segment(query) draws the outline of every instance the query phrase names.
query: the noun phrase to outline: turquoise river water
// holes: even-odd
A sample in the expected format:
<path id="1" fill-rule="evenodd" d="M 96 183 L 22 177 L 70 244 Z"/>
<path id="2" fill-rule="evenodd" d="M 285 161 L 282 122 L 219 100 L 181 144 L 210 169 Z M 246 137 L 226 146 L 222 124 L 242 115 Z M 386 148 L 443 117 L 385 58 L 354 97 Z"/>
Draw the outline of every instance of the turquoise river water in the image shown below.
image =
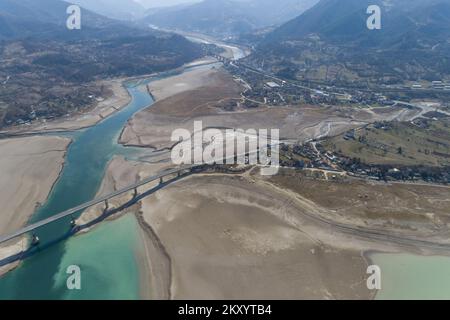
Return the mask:
<path id="1" fill-rule="evenodd" d="M 103 223 L 88 233 L 75 237 L 65 238 L 70 229 L 70 219 L 41 228 L 37 233 L 43 243 L 34 255 L 27 259 L 16 269 L 0 279 L 0 299 L 140 299 L 139 270 L 135 252 L 141 244 L 138 238 L 138 225 L 133 215 L 126 215 L 116 220 Z M 146 81 L 125 84 L 133 99 L 128 106 L 93 127 L 76 132 L 59 134 L 69 136 L 73 141 L 68 150 L 64 168 L 47 201 L 33 216 L 31 222 L 37 221 L 76 206 L 94 198 L 102 181 L 107 164 L 114 155 L 123 155 L 128 158 L 138 157 L 146 150 L 136 148 L 126 148 L 116 143 L 121 131 L 129 118 L 135 113 L 153 103 L 152 99 L 143 85 Z M 440 299 L 450 299 L 450 257 L 426 257 L 401 254 L 380 254 L 371 255 L 371 260 L 382 268 L 382 289 L 377 295 L 377 299 L 435 298 Z M 66 284 L 67 277 L 66 270 L 69 265 L 78 265 L 81 269 L 81 290 L 68 290 Z M 174 75 L 173 71 L 162 76 Z"/>
<path id="2" fill-rule="evenodd" d="M 39 251 L 26 260 L 16 269 L 0 279 L 0 299 L 139 299 L 139 271 L 134 252 L 139 244 L 137 237 L 137 221 L 130 215 L 111 222 L 105 222 L 87 234 L 64 239 L 70 229 L 70 218 L 41 228 L 36 233 L 42 242 Z M 68 150 L 63 170 L 47 201 L 33 216 L 31 222 L 38 221 L 78 205 L 94 198 L 102 181 L 107 164 L 114 155 L 123 155 L 128 158 L 136 156 L 145 151 L 137 148 L 126 148 L 116 143 L 121 131 L 129 118 L 138 111 L 152 104 L 152 99 L 142 82 L 136 83 L 127 83 L 126 86 L 133 99 L 128 106 L 93 127 L 75 132 L 61 134 L 70 137 L 73 141 Z M 82 290 L 68 290 L 66 284 L 66 268 L 70 265 L 77 265 L 81 268 Z"/>

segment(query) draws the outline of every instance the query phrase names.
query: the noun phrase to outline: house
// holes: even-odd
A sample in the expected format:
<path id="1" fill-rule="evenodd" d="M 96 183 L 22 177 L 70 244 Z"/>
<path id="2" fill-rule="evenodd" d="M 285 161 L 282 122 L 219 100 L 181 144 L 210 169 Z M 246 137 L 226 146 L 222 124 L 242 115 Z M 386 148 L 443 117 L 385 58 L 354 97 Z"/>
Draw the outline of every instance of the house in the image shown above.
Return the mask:
<path id="1" fill-rule="evenodd" d="M 267 82 L 266 85 L 270 88 L 272 89 L 280 87 L 280 85 L 279 85 L 275 82 Z"/>

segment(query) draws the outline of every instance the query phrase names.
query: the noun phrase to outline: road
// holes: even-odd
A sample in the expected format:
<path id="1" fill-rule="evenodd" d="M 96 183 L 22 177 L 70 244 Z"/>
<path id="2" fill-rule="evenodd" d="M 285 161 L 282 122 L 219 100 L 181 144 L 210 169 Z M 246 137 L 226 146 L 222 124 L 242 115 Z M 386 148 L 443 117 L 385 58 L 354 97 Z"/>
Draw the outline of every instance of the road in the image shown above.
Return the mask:
<path id="1" fill-rule="evenodd" d="M 288 80 L 277 77 L 273 75 L 246 65 L 237 61 L 229 61 L 231 65 L 237 68 L 243 68 L 247 70 L 263 76 L 270 79 L 299 88 L 305 90 L 315 93 L 321 93 L 330 95 L 341 96 L 349 96 L 346 94 L 330 91 L 316 89 L 304 86 Z M 399 121 L 411 121 L 421 117 L 425 114 L 432 111 L 436 111 L 436 107 L 428 106 L 421 104 L 415 104 L 403 101 L 396 100 L 394 101 L 395 105 L 402 105 L 404 106 L 418 108 L 422 110 L 420 113 L 411 118 L 405 119 L 402 118 L 404 112 L 400 112 L 396 117 Z M 447 112 L 443 110 L 438 110 L 439 112 L 450 116 L 450 112 Z M 337 89 L 345 90 L 345 88 L 339 88 Z"/>
<path id="2" fill-rule="evenodd" d="M 44 226 L 62 219 L 73 215 L 81 211 L 91 207 L 98 204 L 103 203 L 108 200 L 138 188 L 149 183 L 159 180 L 169 175 L 178 174 L 197 167 L 199 167 L 202 165 L 190 165 L 182 168 L 172 169 L 150 177 L 146 178 L 141 181 L 110 194 L 103 196 L 82 204 L 78 206 L 35 223 L 21 229 L 9 235 L 3 236 L 0 237 L 0 244 L 8 241 L 18 237 L 25 234 L 32 232 L 37 229 Z"/>
<path id="3" fill-rule="evenodd" d="M 28 233 L 46 225 L 70 216 L 76 213 L 138 188 L 149 183 L 159 180 L 167 176 L 180 173 L 201 166 L 199 165 L 192 165 L 186 167 L 170 170 L 150 177 L 113 193 L 100 197 L 58 214 L 23 228 L 9 235 L 0 237 L 0 244 Z M 397 243 L 403 245 L 410 245 L 442 250 L 450 250 L 450 244 L 444 244 L 405 237 L 390 234 L 376 230 L 365 229 L 337 223 L 326 219 L 320 216 L 306 213 L 304 215 L 317 222 L 328 225 L 341 232 L 366 238 L 388 241 Z M 317 92 L 317 90 L 290 82 L 266 73 L 262 72 L 241 64 L 237 65 L 232 61 L 230 63 L 237 67 L 243 67 L 249 70 L 260 74 L 268 78 L 284 83 L 288 83 L 292 85 L 303 89 Z M 420 116 L 430 111 L 434 111 L 435 108 L 417 105 L 401 101 L 394 101 L 398 104 L 420 108 L 422 109 Z M 331 131 L 331 124 L 328 122 L 327 131 L 323 136 L 326 136 Z M 334 94 L 341 95 L 341 93 L 331 93 Z M 442 112 L 448 115 L 450 113 Z"/>
<path id="4" fill-rule="evenodd" d="M 152 182 L 162 179 L 167 176 L 177 174 L 181 174 L 184 172 L 202 167 L 206 164 L 199 164 L 187 165 L 182 167 L 165 171 L 156 175 L 151 176 L 136 183 L 114 192 L 84 203 L 78 206 L 57 214 L 46 219 L 44 219 L 38 222 L 25 227 L 11 234 L 3 236 L 0 236 L 0 244 L 1 244 L 25 234 L 32 232 L 37 229 L 54 222 L 73 215 L 81 211 L 106 201 L 133 190 L 137 191 L 138 188 Z M 221 160 L 225 163 L 232 158 L 234 163 L 235 156 L 238 159 L 247 155 L 250 160 L 253 155 L 258 153 L 258 149 L 255 150 L 243 153 L 240 153 L 230 157 L 225 157 Z M 272 147 L 279 146 L 281 142 L 278 140 L 272 140 L 270 143 Z M 256 136 L 252 136 L 255 140 Z M 262 167 L 266 167 L 265 165 L 261 165 Z M 252 137 L 249 136 L 250 140 Z"/>
<path id="5" fill-rule="evenodd" d="M 421 110 L 421 112 L 413 117 L 410 121 L 414 120 L 421 117 L 425 114 L 429 112 L 432 112 L 437 111 L 444 114 L 450 117 L 450 113 L 443 110 L 438 109 L 434 106 L 433 106 L 422 104 L 414 103 L 416 104 L 400 101 L 394 101 L 396 105 L 403 105 L 409 107 L 417 108 Z"/>

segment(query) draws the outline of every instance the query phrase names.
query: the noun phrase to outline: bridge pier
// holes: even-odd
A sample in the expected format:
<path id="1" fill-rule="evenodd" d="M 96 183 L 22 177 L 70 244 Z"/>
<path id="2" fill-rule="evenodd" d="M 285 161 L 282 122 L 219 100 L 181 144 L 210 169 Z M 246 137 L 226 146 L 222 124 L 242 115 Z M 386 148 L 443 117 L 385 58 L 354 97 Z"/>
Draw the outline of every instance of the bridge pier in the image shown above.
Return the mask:
<path id="1" fill-rule="evenodd" d="M 109 210 L 109 200 L 119 196 L 129 196 L 131 192 L 133 197 L 131 200 L 137 200 L 139 197 L 138 188 L 142 187 L 151 183 L 155 184 L 157 180 L 161 183 L 166 183 L 163 181 L 171 181 L 170 176 L 174 177 L 175 173 L 179 177 L 187 176 L 189 172 L 193 173 L 201 170 L 200 166 L 190 168 L 174 169 L 167 172 L 165 176 L 155 175 L 143 179 L 137 183 L 123 188 L 115 192 L 103 197 L 91 200 L 77 206 L 56 214 L 52 216 L 31 224 L 18 230 L 13 233 L 6 235 L 0 235 L 0 244 L 4 243 L 12 239 L 14 239 L 22 235 L 27 235 L 28 239 L 32 240 L 31 237 L 33 231 L 56 222 L 61 222 L 65 224 L 69 222 L 74 229 L 72 232 L 84 227 L 82 225 L 78 225 L 77 221 L 73 216 L 78 212 L 96 206 L 97 209 L 100 209 L 104 203 L 105 210 Z M 33 234 L 33 242 L 35 245 L 39 242 L 39 238 Z M 165 180 L 164 176 L 170 177 Z"/>
<path id="2" fill-rule="evenodd" d="M 105 207 L 103 211 L 104 213 L 108 211 L 109 209 L 109 204 L 108 200 L 105 200 Z"/>
<path id="3" fill-rule="evenodd" d="M 35 246 L 39 245 L 40 241 L 39 237 L 35 234 L 33 234 L 32 237 L 31 246 Z"/>
<path id="4" fill-rule="evenodd" d="M 75 228 L 77 226 L 76 222 L 76 218 L 75 220 L 72 216 L 71 218 L 71 222 L 70 220 L 71 228 Z"/>
<path id="5" fill-rule="evenodd" d="M 164 183 L 163 178 L 162 176 L 159 181 L 159 183 L 160 185 Z"/>

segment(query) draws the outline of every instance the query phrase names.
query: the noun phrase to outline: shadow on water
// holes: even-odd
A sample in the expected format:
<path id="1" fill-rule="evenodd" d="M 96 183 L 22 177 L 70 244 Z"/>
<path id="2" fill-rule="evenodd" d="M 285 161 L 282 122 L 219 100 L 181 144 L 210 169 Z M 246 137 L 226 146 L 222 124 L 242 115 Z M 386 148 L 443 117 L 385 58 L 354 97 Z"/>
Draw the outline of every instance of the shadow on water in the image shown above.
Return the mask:
<path id="1" fill-rule="evenodd" d="M 135 113 L 150 106 L 153 102 L 144 84 L 180 73 L 184 70 L 178 70 L 161 74 L 150 79 L 139 79 L 124 84 L 132 99 L 128 105 L 92 127 L 69 134 L 73 141 L 67 151 L 63 169 L 46 202 L 32 216 L 29 223 L 36 222 L 77 206 L 93 199 L 98 191 L 109 161 L 116 155 L 120 155 L 133 158 L 142 152 L 132 148 L 127 148 L 117 143 L 124 126 Z M 27 258 L 19 267 L 0 278 L 0 299 L 61 299 L 66 296 L 61 293 L 62 285 L 55 282 L 55 277 L 61 276 L 60 265 L 64 257 L 70 256 L 69 241 L 63 241 L 71 236 L 73 232 L 70 228 L 70 218 L 40 228 L 35 232 L 41 241 L 39 246 L 10 259 Z M 98 259 L 93 261 L 91 256 L 86 257 L 91 265 L 95 264 L 96 269 L 107 268 L 111 273 L 107 274 L 103 273 L 90 278 L 90 286 L 82 291 L 79 298 L 98 296 L 100 290 L 109 290 L 107 297 L 121 298 L 122 293 L 116 293 L 116 284 L 124 284 L 125 279 L 119 275 L 137 266 L 133 255 L 127 255 L 118 268 L 127 268 L 123 270 L 103 265 L 102 254 Z M 101 250 L 110 249 L 119 253 L 132 250 L 133 243 L 122 242 L 111 244 L 109 239 L 101 238 L 95 246 L 90 246 L 86 253 L 95 250 Z M 77 263 L 84 263 L 83 248 L 73 259 Z M 139 292 L 139 286 L 131 285 L 125 289 L 134 292 Z M 81 212 L 73 215 L 76 219 Z M 105 282 L 110 285 L 105 288 Z"/>
<path id="2" fill-rule="evenodd" d="M 33 246 L 26 250 L 6 258 L 0 260 L 0 267 L 16 262 L 22 261 L 57 245 L 84 230 L 89 229 L 106 220 L 106 219 L 131 207 L 142 200 L 167 186 L 193 174 L 193 172 L 187 172 L 161 183 L 141 194 L 139 194 L 119 207 L 109 210 L 104 210 L 100 216 L 93 220 L 85 224 L 79 226 L 71 227 L 68 232 L 59 237 L 47 242 Z"/>

